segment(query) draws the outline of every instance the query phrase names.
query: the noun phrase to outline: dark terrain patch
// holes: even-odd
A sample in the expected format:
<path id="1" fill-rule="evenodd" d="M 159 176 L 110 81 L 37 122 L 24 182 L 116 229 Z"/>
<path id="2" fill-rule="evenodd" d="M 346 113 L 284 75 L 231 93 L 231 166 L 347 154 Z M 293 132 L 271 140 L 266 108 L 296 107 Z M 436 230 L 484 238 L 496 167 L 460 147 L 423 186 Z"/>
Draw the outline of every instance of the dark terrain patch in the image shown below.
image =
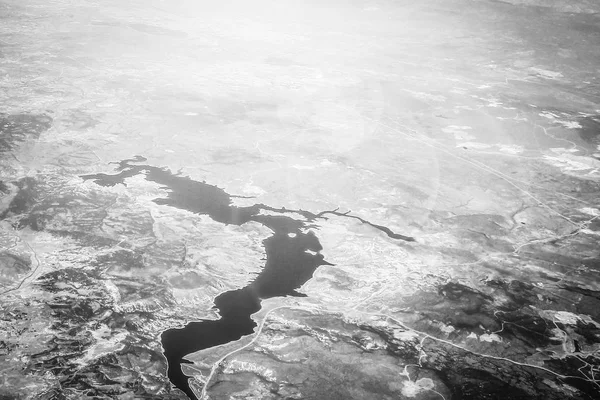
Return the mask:
<path id="1" fill-rule="evenodd" d="M 579 298 L 576 302 L 576 309 L 578 313 L 586 315 L 590 315 L 595 321 L 600 321 L 600 291 L 591 290 L 568 284 L 566 284 L 561 286 L 561 288 L 569 292 L 577 293 Z M 597 338 L 600 339 L 600 336 Z"/>
<path id="2" fill-rule="evenodd" d="M 4 219 L 10 216 L 22 214 L 31 209 L 36 203 L 36 197 L 37 191 L 35 178 L 30 177 L 26 177 L 12 183 L 17 187 L 17 192 L 15 196 L 11 201 L 7 209 L 0 214 L 0 219 Z"/>
<path id="3" fill-rule="evenodd" d="M 36 139 L 44 132 L 48 130 L 52 125 L 52 118 L 45 114 L 12 114 L 12 115 L 0 113 L 0 153 L 12 150 L 20 143 L 30 137 Z"/>
<path id="4" fill-rule="evenodd" d="M 108 254 L 99 255 L 94 262 L 94 265 L 97 265 L 108 271 L 112 268 L 119 268 L 125 271 L 144 269 L 143 254 L 140 250 L 120 249 Z"/>
<path id="5" fill-rule="evenodd" d="M 63 193 L 56 195 L 48 194 L 47 182 L 42 178 L 26 177 L 10 183 L 16 188 L 16 193 L 6 209 L 0 213 L 0 220 L 10 218 L 15 229 L 29 228 L 35 231 L 46 231 L 56 236 L 72 238 L 83 245 L 98 248 L 116 244 L 118 241 L 107 237 L 100 229 L 107 214 L 105 207 L 115 201 L 115 196 L 92 194 Z M 59 219 L 62 217 L 69 221 L 69 229 L 64 229 L 62 225 L 50 225 L 53 219 Z M 127 247 L 128 243 L 122 243 L 119 247 Z"/>
<path id="6" fill-rule="evenodd" d="M 50 298 L 44 302 L 52 323 L 50 334 L 44 337 L 46 350 L 31 355 L 25 369 L 26 373 L 33 375 L 53 374 L 59 381 L 62 394 L 66 391 L 93 398 L 114 398 L 133 392 L 137 397 L 147 399 L 173 399 L 179 397 L 163 392 L 168 384 L 160 372 L 166 370 L 166 363 L 154 338 L 143 332 L 146 325 L 156 323 L 157 316 L 143 310 L 131 310 L 125 313 L 116 311 L 111 297 L 102 283 L 102 272 L 92 269 L 66 268 L 44 274 L 36 281 L 36 285 L 50 294 Z M 136 336 L 134 340 L 119 344 L 107 354 L 102 354 L 90 361 L 82 368 L 79 361 L 98 340 L 91 332 L 104 326 L 108 335 L 124 331 Z M 143 298 L 156 298 L 157 287 L 146 287 L 133 280 L 116 280 L 122 301 L 133 301 Z M 47 398 L 64 398 L 59 394 Z"/>
<path id="7" fill-rule="evenodd" d="M 433 337 L 455 337 L 467 341 L 467 345 L 462 349 L 452 346 L 448 342 L 431 339 L 420 342 L 417 337 L 411 341 L 399 341 L 380 327 L 366 329 L 379 333 L 387 342 L 389 351 L 402 358 L 415 357 L 415 349 L 420 350 L 425 357 L 420 359 L 422 367 L 436 372 L 457 399 L 562 399 L 565 394 L 555 389 L 566 382 L 580 391 L 572 393 L 572 399 L 596 399 L 600 393 L 600 388 L 589 380 L 600 365 L 600 358 L 594 352 L 600 339 L 600 328 L 595 324 L 580 320 L 575 324 L 566 324 L 552 318 L 554 311 L 569 310 L 587 315 L 593 315 L 593 307 L 600 307 L 600 292 L 564 284 L 561 291 L 551 293 L 530 283 L 514 280 L 493 279 L 486 282 L 487 290 L 483 293 L 462 284 L 452 282 L 440 286 L 437 292 L 418 292 L 404 301 L 420 318 L 412 323 L 414 328 Z M 486 357 L 488 343 L 482 342 L 468 342 L 467 335 L 472 332 L 477 334 L 494 333 L 502 339 L 501 343 L 494 344 L 496 351 L 491 353 L 494 357 Z M 527 365 L 526 357 L 535 357 L 543 367 L 572 378 L 559 379 L 554 375 Z M 563 344 L 561 337 L 557 334 L 557 328 L 567 333 L 573 347 L 573 353 L 556 352 Z M 452 325 L 456 330 L 449 333 L 440 331 L 437 321 Z M 510 363 L 510 358 L 522 361 L 521 365 Z M 541 382 L 544 378 L 553 382 L 549 385 Z"/>
<path id="8" fill-rule="evenodd" d="M 464 400 L 494 400 L 517 399 L 532 399 L 538 396 L 533 396 L 522 389 L 500 379 L 494 374 L 484 370 L 473 368 L 465 368 L 458 371 L 448 371 L 445 378 L 445 383 L 452 388 L 453 394 L 453 398 Z"/>
<path id="9" fill-rule="evenodd" d="M 595 117 L 586 117 L 579 120 L 579 122 L 582 127 L 578 131 L 580 137 L 585 141 L 589 143 L 597 145 L 600 144 L 600 115 Z"/>
<path id="10" fill-rule="evenodd" d="M 417 328 L 421 330 L 431 329 L 430 322 L 437 321 L 451 325 L 460 330 L 472 331 L 480 334 L 486 331 L 494 331 L 500 329 L 501 323 L 493 314 L 492 299 L 487 295 L 459 283 L 450 282 L 439 287 L 437 293 L 431 292 L 418 292 L 414 295 L 406 299 L 405 304 L 409 305 L 411 309 L 417 310 L 422 319 L 417 324 Z M 436 334 L 441 332 L 430 332 Z"/>
<path id="11" fill-rule="evenodd" d="M 5 287 L 11 285 L 18 277 L 22 276 L 30 271 L 32 266 L 32 263 L 30 259 L 20 255 L 14 254 L 9 251 L 0 252 L 0 286 Z"/>
<path id="12" fill-rule="evenodd" d="M 61 118 L 59 122 L 65 127 L 72 130 L 76 130 L 83 131 L 87 129 L 96 127 L 100 122 L 88 113 L 82 110 L 77 109 L 73 109 L 68 111 L 65 116 Z"/>

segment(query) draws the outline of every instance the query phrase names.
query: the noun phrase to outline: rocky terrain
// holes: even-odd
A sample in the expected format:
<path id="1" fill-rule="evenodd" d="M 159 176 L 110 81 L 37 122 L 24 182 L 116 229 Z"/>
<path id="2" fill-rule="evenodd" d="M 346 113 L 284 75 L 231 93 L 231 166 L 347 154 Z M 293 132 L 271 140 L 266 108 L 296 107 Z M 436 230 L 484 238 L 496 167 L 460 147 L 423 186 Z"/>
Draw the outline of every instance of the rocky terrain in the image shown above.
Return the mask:
<path id="1" fill-rule="evenodd" d="M 0 398 L 7 399 L 459 399 L 594 399 L 600 396 L 600 16 L 596 2 L 451 0 L 399 1 L 226 1 L 208 4 L 191 1 L 133 1 L 0 0 Z"/>

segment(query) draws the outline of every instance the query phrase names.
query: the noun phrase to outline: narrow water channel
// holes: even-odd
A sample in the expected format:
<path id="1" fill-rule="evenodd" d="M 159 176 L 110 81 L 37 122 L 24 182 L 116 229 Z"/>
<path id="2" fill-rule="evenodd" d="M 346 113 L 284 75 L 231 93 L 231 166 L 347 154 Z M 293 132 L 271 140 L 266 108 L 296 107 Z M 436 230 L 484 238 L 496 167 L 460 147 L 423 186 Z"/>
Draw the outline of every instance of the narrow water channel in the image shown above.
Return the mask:
<path id="1" fill-rule="evenodd" d="M 169 190 L 166 198 L 154 199 L 155 203 L 186 210 L 198 214 L 207 215 L 215 221 L 225 224 L 242 225 L 250 221 L 258 222 L 271 230 L 273 234 L 262 242 L 266 252 L 266 263 L 256 279 L 243 288 L 222 293 L 216 297 L 214 304 L 220 315 L 220 320 L 203 320 L 189 323 L 182 328 L 169 329 L 162 333 L 161 338 L 164 354 L 168 361 L 168 376 L 171 382 L 191 399 L 197 399 L 189 384 L 189 377 L 183 373 L 182 364 L 188 362 L 184 356 L 198 351 L 235 341 L 254 332 L 256 324 L 250 316 L 260 310 L 262 300 L 281 296 L 305 296 L 295 291 L 312 278 L 316 269 L 322 265 L 331 265 L 320 252 L 323 248 L 316 235 L 309 229 L 316 220 L 330 214 L 356 219 L 386 233 L 390 238 L 413 241 L 413 238 L 394 233 L 389 228 L 371 223 L 359 217 L 335 211 L 327 211 L 316 214 L 302 210 L 277 209 L 263 204 L 257 204 L 247 207 L 232 206 L 232 196 L 219 187 L 174 174 L 165 169 L 153 166 L 132 164 L 146 161 L 142 156 L 120 162 L 116 174 L 98 174 L 81 176 L 86 180 L 93 180 L 97 185 L 108 186 L 125 183 L 125 179 L 141 174 L 149 181 L 154 182 Z M 285 214 L 293 214 L 305 217 L 301 220 Z M 272 212 L 267 215 L 263 211 Z"/>

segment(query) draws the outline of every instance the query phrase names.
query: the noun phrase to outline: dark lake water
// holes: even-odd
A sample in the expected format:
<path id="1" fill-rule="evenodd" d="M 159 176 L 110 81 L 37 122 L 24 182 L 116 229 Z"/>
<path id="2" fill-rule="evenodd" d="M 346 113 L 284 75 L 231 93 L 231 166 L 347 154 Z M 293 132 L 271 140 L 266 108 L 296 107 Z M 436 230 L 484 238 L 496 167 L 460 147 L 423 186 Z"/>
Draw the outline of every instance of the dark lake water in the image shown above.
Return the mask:
<path id="1" fill-rule="evenodd" d="M 197 399 L 189 384 L 189 377 L 183 373 L 181 364 L 188 362 L 184 357 L 194 352 L 235 341 L 246 335 L 252 334 L 256 325 L 251 316 L 261 309 L 261 300 L 283 296 L 305 296 L 296 290 L 311 279 L 316 269 L 322 265 L 330 265 L 319 252 L 323 249 L 318 238 L 310 228 L 319 219 L 329 214 L 356 219 L 386 233 L 390 238 L 413 241 L 411 237 L 396 234 L 386 227 L 374 224 L 359 217 L 335 211 L 326 211 L 316 214 L 308 211 L 280 209 L 261 204 L 245 207 L 232 206 L 232 196 L 219 187 L 174 174 L 168 170 L 154 166 L 132 164 L 147 161 L 139 156 L 132 159 L 121 161 L 116 174 L 95 174 L 81 177 L 103 186 L 112 186 L 125 183 L 125 179 L 142 173 L 147 180 L 158 184 L 169 190 L 167 197 L 153 200 L 158 204 L 173 207 L 208 216 L 215 221 L 225 224 L 241 225 L 250 221 L 255 221 L 269 228 L 274 233 L 262 242 L 266 252 L 266 265 L 255 279 L 245 287 L 223 293 L 216 297 L 214 304 L 220 315 L 220 320 L 205 320 L 188 323 L 185 327 L 166 330 L 161 336 L 162 345 L 168 362 L 168 376 L 172 383 L 193 399 Z M 287 214 L 292 213 L 304 217 L 301 221 Z M 261 211 L 272 211 L 280 215 L 267 215 Z"/>

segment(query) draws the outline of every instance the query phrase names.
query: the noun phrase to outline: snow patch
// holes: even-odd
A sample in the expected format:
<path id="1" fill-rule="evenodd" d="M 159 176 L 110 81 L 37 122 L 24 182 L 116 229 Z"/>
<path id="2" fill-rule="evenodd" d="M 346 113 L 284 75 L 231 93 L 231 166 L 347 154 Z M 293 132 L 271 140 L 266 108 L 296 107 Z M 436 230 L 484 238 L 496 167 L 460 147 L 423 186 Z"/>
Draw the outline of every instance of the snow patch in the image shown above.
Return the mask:
<path id="1" fill-rule="evenodd" d="M 293 165 L 292 168 L 300 170 L 307 170 L 314 169 L 317 167 L 313 166 L 309 166 L 297 165 Z"/>
<path id="2" fill-rule="evenodd" d="M 554 80 L 563 77 L 563 75 L 559 72 L 551 71 L 536 67 L 530 67 L 529 70 L 534 73 L 544 78 Z"/>
<path id="3" fill-rule="evenodd" d="M 545 111 L 538 114 L 539 116 L 552 120 L 553 123 L 561 125 L 566 128 L 569 129 L 578 129 L 582 128 L 582 126 L 579 122 L 575 121 L 571 121 L 558 119 L 559 115 L 552 113 L 548 111 Z"/>
<path id="4" fill-rule="evenodd" d="M 586 214 L 593 216 L 600 216 L 600 210 L 595 208 L 588 207 L 584 207 L 577 210 L 579 211 Z"/>
<path id="5" fill-rule="evenodd" d="M 565 128 L 570 129 L 578 129 L 582 128 L 582 125 L 575 121 L 569 121 L 557 120 L 556 123 L 563 125 Z"/>
<path id="6" fill-rule="evenodd" d="M 488 144 L 476 142 L 462 142 L 464 143 L 460 143 L 455 147 L 466 147 L 474 149 L 487 149 L 493 147 L 493 146 Z"/>
<path id="7" fill-rule="evenodd" d="M 576 176 L 585 179 L 600 180 L 600 160 L 591 157 L 575 155 L 576 149 L 572 149 L 552 148 L 553 155 L 544 155 L 544 160 L 551 165 L 560 168 L 561 171 L 566 174 Z"/>
<path id="8" fill-rule="evenodd" d="M 483 334 L 479 336 L 479 340 L 483 342 L 502 342 L 502 338 L 496 334 L 494 333 L 490 334 Z"/>
<path id="9" fill-rule="evenodd" d="M 600 324 L 594 321 L 590 316 L 586 315 L 580 315 L 565 311 L 545 310 L 539 310 L 539 315 L 543 318 L 551 321 L 560 323 L 566 325 L 577 325 L 578 322 L 582 322 L 586 324 L 591 324 L 600 327 Z"/>
<path id="10" fill-rule="evenodd" d="M 435 386 L 433 380 L 429 378 L 421 378 L 415 382 L 409 381 L 404 382 L 401 392 L 404 396 L 409 397 L 416 397 L 420 392 L 425 391 L 432 390 Z"/>
<path id="11" fill-rule="evenodd" d="M 446 127 L 442 128 L 442 132 L 446 133 L 453 134 L 455 140 L 467 140 L 469 141 L 475 139 L 475 136 L 472 135 L 464 131 L 470 130 L 473 128 L 469 126 L 463 126 L 451 125 Z"/>
<path id="12" fill-rule="evenodd" d="M 523 152 L 524 150 L 525 149 L 521 146 L 517 145 L 500 145 L 499 148 L 500 151 L 505 153 L 512 154 L 519 154 Z"/>

